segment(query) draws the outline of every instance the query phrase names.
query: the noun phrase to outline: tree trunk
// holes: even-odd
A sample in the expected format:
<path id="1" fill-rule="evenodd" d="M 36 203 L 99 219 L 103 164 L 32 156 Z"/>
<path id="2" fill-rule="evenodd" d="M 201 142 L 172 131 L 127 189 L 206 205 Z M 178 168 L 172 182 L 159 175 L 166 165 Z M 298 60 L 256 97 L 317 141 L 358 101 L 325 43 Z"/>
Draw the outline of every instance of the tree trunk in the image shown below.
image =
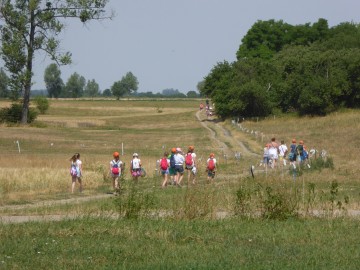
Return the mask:
<path id="1" fill-rule="evenodd" d="M 32 67 L 34 52 L 34 47 L 33 49 L 34 44 L 35 30 L 35 16 L 34 11 L 32 11 L 30 17 L 31 15 L 30 22 L 30 27 L 29 38 L 27 46 L 27 50 L 28 52 L 27 57 L 27 61 L 25 75 L 24 84 L 23 82 L 24 90 L 23 103 L 21 120 L 21 124 L 25 125 L 27 123 L 29 111 L 30 99 L 30 95 L 32 80 Z"/>

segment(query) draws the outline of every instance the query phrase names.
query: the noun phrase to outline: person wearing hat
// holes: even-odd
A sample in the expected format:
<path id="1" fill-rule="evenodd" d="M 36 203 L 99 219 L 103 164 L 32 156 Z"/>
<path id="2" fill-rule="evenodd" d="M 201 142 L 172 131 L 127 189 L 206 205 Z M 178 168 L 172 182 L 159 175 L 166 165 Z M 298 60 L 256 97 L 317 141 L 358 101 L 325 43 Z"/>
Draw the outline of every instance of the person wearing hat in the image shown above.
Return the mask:
<path id="1" fill-rule="evenodd" d="M 176 154 L 174 155 L 175 167 L 175 171 L 176 173 L 175 178 L 175 182 L 180 188 L 181 186 L 181 182 L 183 178 L 184 170 L 184 165 L 185 159 L 183 155 L 182 156 L 182 152 L 181 148 L 176 148 Z"/>
<path id="2" fill-rule="evenodd" d="M 130 168 L 131 174 L 132 176 L 134 181 L 137 182 L 139 177 L 141 176 L 141 160 L 139 159 L 139 155 L 136 153 L 133 154 L 133 160 L 132 158 Z"/>
<path id="3" fill-rule="evenodd" d="M 206 169 L 208 177 L 208 182 L 210 182 L 214 179 L 216 170 L 216 162 L 215 154 L 213 153 L 211 153 L 207 161 L 207 169 Z"/>
<path id="4" fill-rule="evenodd" d="M 110 161 L 110 175 L 111 175 L 114 192 L 115 194 L 119 193 L 120 189 L 120 187 L 119 178 L 121 174 L 122 162 L 119 158 L 119 154 L 118 152 L 114 152 L 113 155 L 114 160 Z"/>

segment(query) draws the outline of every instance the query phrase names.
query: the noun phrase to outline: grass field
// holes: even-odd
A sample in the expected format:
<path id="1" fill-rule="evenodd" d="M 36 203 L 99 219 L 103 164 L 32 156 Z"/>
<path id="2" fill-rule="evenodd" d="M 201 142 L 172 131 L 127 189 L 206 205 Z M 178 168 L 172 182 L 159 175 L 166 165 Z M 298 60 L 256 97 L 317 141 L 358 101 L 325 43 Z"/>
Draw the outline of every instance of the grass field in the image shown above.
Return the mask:
<path id="1" fill-rule="evenodd" d="M 2 222 L 0 229 L 0 269 L 171 269 L 358 269 L 360 255 L 358 230 L 359 226 L 360 194 L 358 156 L 360 111 L 343 111 L 324 117 L 304 118 L 282 115 L 259 121 L 245 120 L 239 127 L 229 120 L 222 122 L 212 121 L 200 113 L 201 123 L 196 116 L 200 100 L 51 100 L 49 111 L 30 126 L 0 126 L 0 219 L 11 216 L 42 217 L 61 216 L 60 221 L 34 221 L 23 223 Z M 289 168 L 263 171 L 259 164 L 264 144 L 273 136 L 288 143 L 294 138 L 304 140 L 308 148 L 324 149 L 334 168 L 328 168 L 313 161 L 311 169 L 304 168 L 294 176 Z M 196 185 L 187 187 L 185 177 L 183 189 L 172 186 L 161 190 L 161 180 L 156 170 L 156 160 L 172 147 L 180 147 L 185 151 L 189 145 L 194 145 L 199 162 L 199 171 Z M 122 185 L 123 190 L 119 196 L 108 195 L 112 190 L 108 167 L 113 151 L 123 151 L 121 158 L 128 165 L 133 152 L 138 152 L 148 175 L 137 184 L 132 183 L 127 167 Z M 70 194 L 69 158 L 76 152 L 80 152 L 84 167 L 84 193 Z M 215 153 L 219 163 L 216 181 L 210 185 L 206 180 L 205 162 L 210 152 Z M 249 169 L 252 164 L 256 167 L 255 178 L 251 177 Z M 235 152 L 241 152 L 240 161 L 234 158 Z M 0 107 L 7 106 L 9 101 L 0 101 Z M 239 142 L 248 147 L 246 152 Z M 98 199 L 86 200 L 99 195 Z"/>

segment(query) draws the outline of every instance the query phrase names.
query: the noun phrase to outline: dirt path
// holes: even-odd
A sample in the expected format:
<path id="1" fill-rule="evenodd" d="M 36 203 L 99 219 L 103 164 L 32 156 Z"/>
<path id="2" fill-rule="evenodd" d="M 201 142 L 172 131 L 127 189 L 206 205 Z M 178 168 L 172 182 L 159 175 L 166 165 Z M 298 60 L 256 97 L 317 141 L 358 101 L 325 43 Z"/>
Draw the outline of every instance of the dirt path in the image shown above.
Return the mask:
<path id="1" fill-rule="evenodd" d="M 247 156 L 254 156 L 258 157 L 260 155 L 252 152 L 248 149 L 242 141 L 239 141 L 232 136 L 230 131 L 217 122 L 214 117 L 207 118 L 205 114 L 201 111 L 196 112 L 196 116 L 201 125 L 210 132 L 210 137 L 218 144 L 220 149 L 221 149 L 229 155 L 233 155 L 234 153 L 228 146 L 225 141 L 230 145 L 231 145 L 233 149 L 239 149 L 242 155 Z"/>

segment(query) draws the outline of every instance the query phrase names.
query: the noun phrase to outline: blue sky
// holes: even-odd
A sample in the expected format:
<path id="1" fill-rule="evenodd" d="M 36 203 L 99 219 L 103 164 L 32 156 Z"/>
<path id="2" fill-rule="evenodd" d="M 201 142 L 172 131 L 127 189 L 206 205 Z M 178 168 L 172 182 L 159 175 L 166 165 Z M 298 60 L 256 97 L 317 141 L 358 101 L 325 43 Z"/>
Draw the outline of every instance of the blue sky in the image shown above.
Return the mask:
<path id="1" fill-rule="evenodd" d="M 76 20 L 68 20 L 66 30 L 61 36 L 61 49 L 72 53 L 73 64 L 61 68 L 64 83 L 74 71 L 83 76 L 88 80 L 94 79 L 100 86 L 101 91 L 109 87 L 130 71 L 139 79 L 139 92 L 151 91 L 155 93 L 167 88 L 173 88 L 185 93 L 191 90 L 196 90 L 197 83 L 201 81 L 210 71 L 215 64 L 226 60 L 230 62 L 235 61 L 235 56 L 243 37 L 257 20 L 282 20 L 287 23 L 295 25 L 315 22 L 320 18 L 327 19 L 330 27 L 343 22 L 351 22 L 360 23 L 360 0 L 354 0 L 261 0 L 150 0 L 110 0 L 108 7 L 113 9 L 117 15 L 113 20 L 97 21 L 91 22 L 85 26 Z M 34 84 L 33 89 L 45 89 L 43 78 L 45 68 L 51 63 L 45 55 L 37 54 L 34 66 Z"/>

